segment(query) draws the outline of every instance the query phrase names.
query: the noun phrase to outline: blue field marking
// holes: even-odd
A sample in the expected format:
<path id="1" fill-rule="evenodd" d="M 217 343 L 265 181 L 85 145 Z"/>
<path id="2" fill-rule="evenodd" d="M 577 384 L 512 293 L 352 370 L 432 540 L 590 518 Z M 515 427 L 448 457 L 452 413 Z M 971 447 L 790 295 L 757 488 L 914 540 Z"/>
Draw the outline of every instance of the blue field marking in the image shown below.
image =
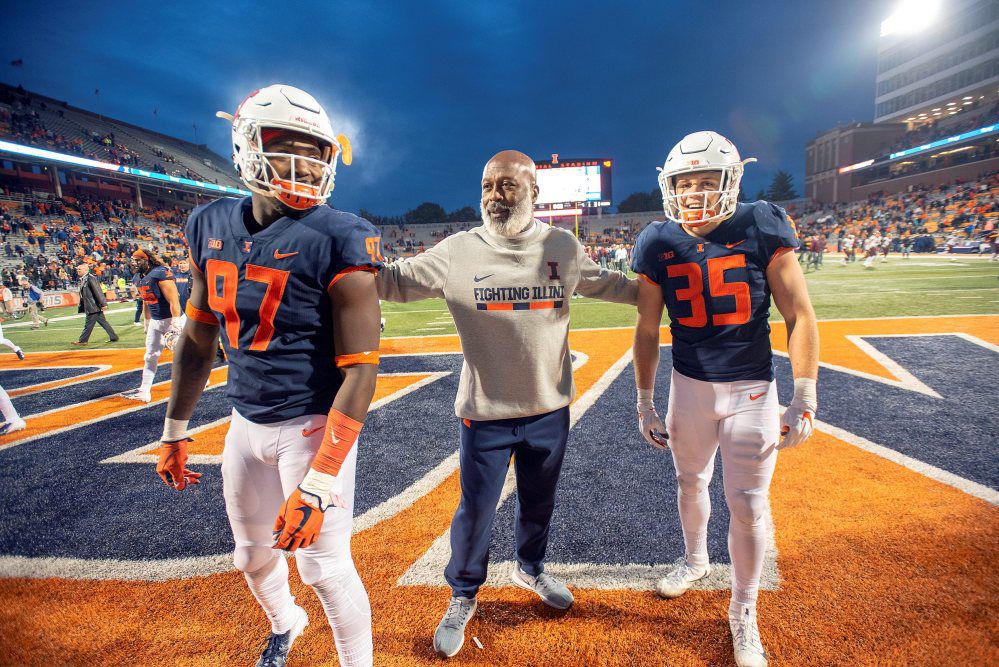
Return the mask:
<path id="1" fill-rule="evenodd" d="M 190 466 L 205 475 L 200 486 L 181 492 L 173 491 L 158 478 L 153 465 L 123 464 L 99 464 L 103 460 L 160 439 L 167 404 L 159 404 L 0 451 L 0 506 L 18 509 L 0 514 L 0 554 L 11 555 L 130 559 L 177 557 L 223 553 L 232 547 L 221 491 L 221 477 L 218 466 Z M 193 427 L 230 415 L 231 407 L 220 391 L 208 391 L 197 405 Z"/>
<path id="2" fill-rule="evenodd" d="M 369 414 L 359 440 L 354 512 L 357 516 L 399 493 L 421 478 L 457 449 L 458 419 L 454 416 L 453 406 L 462 360 L 461 353 L 450 355 L 413 356 L 382 358 L 379 370 L 386 373 L 447 371 L 451 374 L 421 388 Z"/>
<path id="3" fill-rule="evenodd" d="M 826 368 L 820 368 L 818 418 L 870 441 L 991 488 L 999 488 L 999 469 L 994 446 L 999 423 L 993 406 L 999 387 L 992 368 L 999 359 L 995 352 L 956 336 L 911 336 L 907 337 L 864 337 L 868 342 L 940 394 L 940 399 Z M 779 356 L 776 360 L 781 403 L 787 405 L 793 393 L 789 361 Z"/>
<path id="4" fill-rule="evenodd" d="M 12 399 L 15 407 L 21 415 L 27 416 L 56 409 L 69 407 L 75 404 L 115 395 L 128 390 L 137 388 L 141 382 L 141 369 L 114 375 L 99 377 L 92 380 L 33 393 Z M 154 382 L 170 381 L 172 364 L 166 363 L 158 366 Z"/>
<path id="5" fill-rule="evenodd" d="M 161 403 L 0 451 L 0 506 L 17 510 L 0 513 L 0 555 L 134 560 L 205 556 L 227 553 L 234 548 L 224 506 L 220 465 L 191 464 L 191 468 L 204 474 L 201 484 L 179 493 L 162 484 L 152 464 L 99 462 L 159 440 L 167 404 Z M 359 514 L 399 493 L 456 450 L 457 421 L 451 409 L 462 357 L 456 354 L 424 357 L 388 358 L 385 372 L 451 371 L 451 375 L 429 384 L 370 414 L 361 437 L 355 514 Z M 197 405 L 191 425 L 192 429 L 230 416 L 231 405 L 220 388 L 205 393 Z M 54 403 L 70 404 L 83 385 L 45 392 Z M 119 383 L 138 378 L 137 372 L 119 376 Z M 88 397 L 97 391 L 93 386 L 82 393 Z M 107 388 L 106 380 L 92 383 Z"/>
<path id="6" fill-rule="evenodd" d="M 75 404 L 116 395 L 126 391 L 138 388 L 141 382 L 141 369 L 108 376 L 104 376 L 67 386 L 50 389 L 15 398 L 13 400 L 15 407 L 21 415 L 26 416 L 56 409 L 69 407 Z M 154 380 L 155 383 L 170 381 L 172 362 L 159 363 Z M 227 362 L 215 362 L 213 368 L 224 366 Z"/>
<path id="7" fill-rule="evenodd" d="M 85 366 L 81 367 L 66 367 L 11 369 L 0 370 L 0 385 L 9 391 L 14 389 L 76 377 L 96 371 L 99 366 Z"/>
<path id="8" fill-rule="evenodd" d="M 677 507 L 676 475 L 670 454 L 653 448 L 640 436 L 637 425 L 633 366 L 629 365 L 571 430 L 552 523 L 547 560 L 560 563 L 633 564 L 660 565 L 670 563 L 685 552 Z M 729 514 L 725 503 L 719 454 L 716 459 L 714 476 L 709 489 L 712 507 L 708 530 L 708 550 L 713 563 L 729 563 L 727 540 Z M 515 558 L 515 542 L 513 534 L 516 497 L 515 492 L 501 505 L 496 518 L 490 550 L 491 561 L 498 562 Z M 671 348 L 663 347 L 656 383 L 656 403 L 661 416 L 665 419 L 669 390 Z"/>

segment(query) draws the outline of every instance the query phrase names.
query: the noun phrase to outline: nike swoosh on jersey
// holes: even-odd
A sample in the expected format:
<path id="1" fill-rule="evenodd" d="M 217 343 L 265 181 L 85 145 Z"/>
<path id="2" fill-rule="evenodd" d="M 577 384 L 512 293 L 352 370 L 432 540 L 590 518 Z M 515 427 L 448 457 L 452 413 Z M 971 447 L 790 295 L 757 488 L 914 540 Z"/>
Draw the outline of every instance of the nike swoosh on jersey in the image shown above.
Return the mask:
<path id="1" fill-rule="evenodd" d="M 302 437 L 308 437 L 317 432 L 323 429 L 325 425 L 311 429 L 307 429 L 303 428 L 302 433 Z"/>
<path id="2" fill-rule="evenodd" d="M 754 395 L 752 394 L 749 395 L 750 400 L 756 400 L 766 394 L 766 392 L 762 392 L 762 393 Z"/>
<path id="3" fill-rule="evenodd" d="M 725 244 L 726 248 L 733 248 L 745 242 L 745 239 L 744 239 L 737 242 L 728 244 Z"/>
<path id="4" fill-rule="evenodd" d="M 279 260 L 297 255 L 299 252 L 282 253 L 277 250 L 275 250 L 273 255 L 275 259 Z"/>
<path id="5" fill-rule="evenodd" d="M 490 274 L 481 277 L 477 276 L 473 277 L 474 282 L 479 282 L 488 278 L 496 274 Z"/>

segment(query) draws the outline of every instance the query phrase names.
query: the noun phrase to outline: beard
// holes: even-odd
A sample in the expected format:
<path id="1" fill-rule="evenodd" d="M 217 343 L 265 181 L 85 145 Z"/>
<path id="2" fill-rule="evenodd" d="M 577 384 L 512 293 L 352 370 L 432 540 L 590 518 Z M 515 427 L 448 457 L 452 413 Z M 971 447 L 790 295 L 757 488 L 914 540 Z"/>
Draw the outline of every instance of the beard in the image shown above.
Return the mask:
<path id="1" fill-rule="evenodd" d="M 512 237 L 524 232 L 533 222 L 533 206 L 531 200 L 526 197 L 511 207 L 495 201 L 487 205 L 480 204 L 480 210 L 484 224 L 490 232 L 502 237 Z M 505 220 L 495 220 L 493 213 L 506 211 L 507 215 Z"/>

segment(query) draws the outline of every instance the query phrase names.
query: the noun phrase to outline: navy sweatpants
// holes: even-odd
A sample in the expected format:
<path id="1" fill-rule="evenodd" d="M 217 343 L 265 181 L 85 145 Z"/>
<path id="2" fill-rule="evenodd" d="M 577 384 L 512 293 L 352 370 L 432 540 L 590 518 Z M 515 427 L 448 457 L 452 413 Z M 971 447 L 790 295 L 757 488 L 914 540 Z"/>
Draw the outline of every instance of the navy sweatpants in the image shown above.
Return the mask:
<path id="1" fill-rule="evenodd" d="M 516 525 L 517 559 L 525 573 L 535 577 L 542 572 L 555 496 L 569 430 L 569 407 L 548 413 L 522 418 L 487 421 L 462 420 L 459 451 L 461 499 L 451 524 L 451 557 L 444 575 L 455 596 L 474 598 L 486 577 L 492 525 L 511 457 L 514 463 L 517 485 Z"/>

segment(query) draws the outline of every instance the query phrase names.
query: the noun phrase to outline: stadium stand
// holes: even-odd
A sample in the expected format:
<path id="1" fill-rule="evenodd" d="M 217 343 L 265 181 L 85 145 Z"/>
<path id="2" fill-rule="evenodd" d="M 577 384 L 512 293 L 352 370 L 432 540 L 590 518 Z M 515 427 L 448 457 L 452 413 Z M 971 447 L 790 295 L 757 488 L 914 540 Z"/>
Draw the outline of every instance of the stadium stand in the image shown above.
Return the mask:
<path id="1" fill-rule="evenodd" d="M 130 279 L 129 255 L 137 248 L 154 248 L 166 258 L 175 261 L 186 254 L 181 228 L 186 218 L 186 212 L 176 209 L 165 210 L 137 209 L 129 202 L 116 201 L 82 200 L 69 197 L 54 200 L 14 199 L 5 194 L 0 200 L 0 240 L 2 244 L 0 255 L 0 277 L 4 285 L 15 289 L 20 275 L 46 290 L 70 290 L 77 282 L 73 267 L 83 261 L 91 264 L 93 273 L 108 287 L 114 286 L 119 278 Z"/>
<path id="2" fill-rule="evenodd" d="M 803 210 L 797 223 L 800 234 L 807 236 L 820 234 L 828 238 L 831 247 L 839 247 L 840 240 L 850 233 L 862 239 L 876 232 L 881 235 L 890 234 L 894 240 L 894 250 L 898 250 L 905 239 L 914 238 L 914 251 L 934 251 L 947 241 L 976 251 L 996 237 L 996 224 L 999 219 L 999 172 L 991 172 L 971 181 L 957 181 L 949 185 L 929 188 L 914 188 L 909 192 L 892 195 L 880 194 L 860 203 L 811 206 Z"/>
<path id="3" fill-rule="evenodd" d="M 124 122 L 73 107 L 65 102 L 0 83 L 0 137 L 15 142 L 111 163 L 136 167 L 152 171 L 234 187 L 241 187 L 227 162 L 203 146 L 187 142 Z"/>
<path id="4" fill-rule="evenodd" d="M 94 272 L 108 287 L 132 276 L 127 257 L 138 247 L 153 247 L 173 263 L 185 253 L 182 226 L 192 202 L 155 202 L 143 208 L 127 188 L 108 183 L 94 194 L 58 195 L 40 188 L 38 183 L 19 180 L 15 177 L 0 179 L 0 281 L 15 289 L 22 275 L 46 290 L 70 290 L 77 281 L 72 267 L 82 260 L 91 264 Z M 976 250 L 995 240 L 999 205 L 999 172 L 991 172 L 971 181 L 955 181 L 943 186 L 913 186 L 901 194 L 874 193 L 864 202 L 823 206 L 800 200 L 787 204 L 804 239 L 820 238 L 828 250 L 838 250 L 846 234 L 862 240 L 871 234 L 890 235 L 895 250 L 912 240 L 911 249 L 928 252 L 950 244 Z M 240 187 L 224 160 L 206 148 L 80 109 L 47 97 L 0 83 L 0 138 L 20 144 L 232 187 Z M 638 232 L 651 221 L 663 218 L 660 211 L 579 217 L 579 234 L 592 258 L 603 266 L 620 268 Z M 421 253 L 447 236 L 480 224 L 478 220 L 427 225 L 382 225 L 383 253 L 389 261 Z M 976 104 L 955 117 L 947 117 L 914 130 L 884 149 L 885 154 L 999 121 L 999 104 L 979 109 Z M 982 159 L 981 151 L 966 151 L 953 156 L 926 158 L 913 170 L 927 168 L 927 160 Z M 554 223 L 574 230 L 574 219 Z M 993 141 L 990 155 L 998 154 Z"/>

